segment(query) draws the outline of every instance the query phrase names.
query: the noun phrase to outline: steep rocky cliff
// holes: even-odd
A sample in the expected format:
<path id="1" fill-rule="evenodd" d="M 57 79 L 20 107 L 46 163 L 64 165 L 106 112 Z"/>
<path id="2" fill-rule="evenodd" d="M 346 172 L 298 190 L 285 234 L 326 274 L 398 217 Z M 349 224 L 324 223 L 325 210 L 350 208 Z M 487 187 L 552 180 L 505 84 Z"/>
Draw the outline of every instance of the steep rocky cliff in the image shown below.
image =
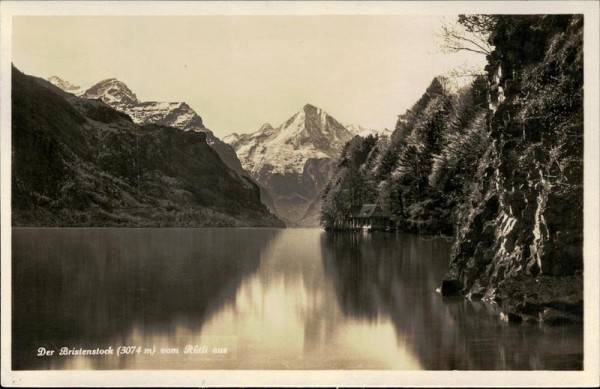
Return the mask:
<path id="1" fill-rule="evenodd" d="M 489 105 L 487 125 L 491 142 L 480 162 L 465 212 L 458 224 L 450 271 L 442 283 L 441 291 L 445 294 L 464 294 L 472 298 L 483 297 L 498 302 L 508 320 L 542 321 L 550 324 L 576 322 L 582 320 L 583 220 L 583 17 L 579 15 L 550 15 L 546 16 L 498 16 L 489 40 L 495 48 L 488 57 Z"/>

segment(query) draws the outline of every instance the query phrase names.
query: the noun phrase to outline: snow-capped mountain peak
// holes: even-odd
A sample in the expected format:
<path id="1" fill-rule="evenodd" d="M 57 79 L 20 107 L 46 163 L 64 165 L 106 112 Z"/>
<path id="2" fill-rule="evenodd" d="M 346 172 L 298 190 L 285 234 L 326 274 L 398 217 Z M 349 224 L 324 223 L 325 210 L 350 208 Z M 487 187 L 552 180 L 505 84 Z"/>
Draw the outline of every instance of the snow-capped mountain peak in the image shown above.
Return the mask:
<path id="1" fill-rule="evenodd" d="M 302 109 L 276 128 L 267 123 L 255 132 L 248 134 L 231 134 L 223 139 L 235 148 L 246 170 L 255 173 L 264 170 L 266 164 L 271 172 L 287 173 L 292 172 L 299 173 L 303 171 L 306 160 L 313 158 L 335 158 L 345 143 L 352 138 L 352 134 L 341 124 L 323 110 L 311 104 L 305 104 Z"/>
<path id="2" fill-rule="evenodd" d="M 111 78 L 102 81 L 87 89 L 80 97 L 91 99 L 99 99 L 111 107 L 130 116 L 134 123 L 141 125 L 153 124 L 173 127 L 185 131 L 202 132 L 206 134 L 206 142 L 216 151 L 223 162 L 240 176 L 246 175 L 232 147 L 223 142 L 204 126 L 202 119 L 186 102 L 170 102 L 140 101 L 125 83 L 115 78 Z M 58 78 L 53 83 L 60 88 L 68 86 L 67 82 L 59 83 Z"/>
<path id="3" fill-rule="evenodd" d="M 366 137 L 370 135 L 386 136 L 390 136 L 392 132 L 391 130 L 386 128 L 381 130 L 371 129 L 366 128 L 362 126 L 354 124 L 343 124 L 353 136 L 357 136 Z"/>
<path id="4" fill-rule="evenodd" d="M 101 81 L 88 89 L 83 93 L 82 97 L 90 99 L 100 99 L 107 104 L 112 106 L 119 105 L 134 105 L 139 103 L 137 96 L 129 89 L 125 83 L 115 78 L 112 78 Z"/>
<path id="5" fill-rule="evenodd" d="M 97 83 L 80 94 L 80 97 L 91 99 L 99 99 L 109 106 L 130 116 L 136 124 L 144 125 L 153 123 L 177 128 L 186 131 L 207 132 L 207 141 L 210 145 L 216 141 L 212 132 L 205 127 L 200 116 L 185 102 L 141 102 L 125 83 L 115 78 L 110 78 Z M 68 92 L 72 84 L 55 76 L 47 80 L 58 87 Z"/>
<path id="6" fill-rule="evenodd" d="M 75 94 L 79 94 L 82 92 L 82 88 L 79 86 L 75 85 L 68 81 L 64 80 L 57 76 L 52 76 L 48 78 L 49 82 L 56 86 L 64 91 Z"/>
<path id="7" fill-rule="evenodd" d="M 277 134 L 275 139 L 280 143 L 284 143 L 292 146 L 296 149 L 300 149 L 307 148 L 321 151 L 326 154 L 332 156 L 337 156 L 340 147 L 348 141 L 352 137 L 346 128 L 322 109 L 310 104 L 306 104 L 305 106 L 284 124 L 280 126 L 276 129 Z"/>
<path id="8" fill-rule="evenodd" d="M 314 204 L 318 204 L 322 191 L 331 174 L 335 161 L 343 147 L 353 136 L 348 129 L 322 109 L 311 104 L 307 104 L 279 126 L 274 127 L 267 123 L 254 132 L 241 134 L 234 133 L 222 139 L 235 149 L 244 167 L 258 182 L 269 190 L 272 196 L 278 213 L 293 225 L 297 223 L 301 225 L 316 225 L 318 213 L 314 213 L 315 208 Z"/>

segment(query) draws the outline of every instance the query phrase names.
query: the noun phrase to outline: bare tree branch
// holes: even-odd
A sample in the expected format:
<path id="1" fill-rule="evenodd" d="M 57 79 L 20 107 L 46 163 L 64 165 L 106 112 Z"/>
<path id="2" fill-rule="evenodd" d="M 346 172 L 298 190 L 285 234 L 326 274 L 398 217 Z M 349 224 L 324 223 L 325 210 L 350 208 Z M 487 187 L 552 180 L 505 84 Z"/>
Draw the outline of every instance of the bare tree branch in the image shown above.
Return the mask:
<path id="1" fill-rule="evenodd" d="M 467 51 L 485 55 L 490 54 L 493 48 L 489 43 L 489 35 L 493 27 L 493 17 L 485 15 L 461 15 L 458 19 L 458 21 L 451 24 L 445 21 L 441 28 L 441 36 L 443 39 L 442 50 L 448 52 Z"/>
<path id="2" fill-rule="evenodd" d="M 491 52 L 491 46 L 486 42 L 482 41 L 478 42 L 474 40 L 476 39 L 482 39 L 478 37 L 474 39 L 470 39 L 467 37 L 458 35 L 456 32 L 452 31 L 448 31 L 449 37 L 454 39 L 457 41 L 461 41 L 468 42 L 474 45 L 480 49 L 484 52 L 488 53 Z"/>
<path id="3" fill-rule="evenodd" d="M 487 52 L 480 50 L 473 49 L 465 47 L 455 46 L 446 46 L 450 49 L 456 51 L 462 51 L 460 50 L 468 51 L 484 55 L 490 54 Z"/>

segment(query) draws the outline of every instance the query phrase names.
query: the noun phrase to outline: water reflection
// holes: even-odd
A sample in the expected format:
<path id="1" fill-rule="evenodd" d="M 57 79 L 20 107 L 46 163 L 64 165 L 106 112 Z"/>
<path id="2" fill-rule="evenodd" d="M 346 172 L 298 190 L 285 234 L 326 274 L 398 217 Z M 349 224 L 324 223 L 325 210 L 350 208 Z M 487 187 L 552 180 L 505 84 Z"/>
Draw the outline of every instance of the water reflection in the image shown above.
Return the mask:
<path id="1" fill-rule="evenodd" d="M 502 324 L 491 306 L 462 299 L 445 299 L 433 291 L 447 267 L 450 243 L 443 240 L 391 234 L 330 233 L 308 229 L 14 229 L 13 234 L 13 368 L 18 369 L 472 369 L 569 369 L 582 368 L 582 332 L 580 327 L 546 328 Z M 127 356 L 36 357 L 37 347 L 103 348 L 121 345 L 141 345 L 142 352 Z M 227 350 L 225 354 L 183 354 L 186 345 Z M 179 354 L 170 353 L 171 348 L 178 348 Z M 146 354 L 154 347 L 156 354 Z"/>
<path id="2" fill-rule="evenodd" d="M 242 233 L 226 233 L 222 230 L 170 229 L 24 229 L 13 231 L 13 365 L 14 369 L 29 368 L 48 368 L 64 362 L 62 358 L 35 358 L 36 348 L 82 347 L 92 348 L 150 340 L 154 336 L 171 335 L 163 343 L 170 343 L 200 330 L 208 316 L 214 311 L 235 298 L 237 289 L 245 277 L 258 269 L 263 253 L 280 231 L 247 229 Z M 95 368 L 108 368 L 109 358 L 96 358 L 91 360 Z"/>
<path id="3" fill-rule="evenodd" d="M 419 369 L 419 363 L 406 348 L 398 347 L 388 341 L 395 336 L 391 323 L 382 321 L 379 325 L 373 326 L 360 320 L 347 320 L 335 298 L 335 291 L 322 268 L 322 250 L 319 237 L 322 231 L 297 229 L 282 231 L 270 246 L 269 255 L 265 256 L 258 271 L 247 278 L 239 289 L 234 303 L 226 305 L 212 316 L 203 330 L 207 334 L 235 334 L 238 338 L 238 360 L 220 366 L 227 368 L 251 369 Z"/>
<path id="4" fill-rule="evenodd" d="M 447 267 L 450 243 L 441 239 L 425 239 L 414 236 L 403 235 L 340 233 L 330 233 L 322 237 L 324 271 L 333 282 L 339 303 L 346 316 L 373 321 L 388 317 L 393 323 L 399 343 L 407 342 L 425 369 L 458 370 L 473 369 L 477 370 L 492 369 L 510 370 L 525 369 L 582 369 L 582 336 L 581 327 L 543 328 L 533 325 L 509 325 L 498 320 L 498 312 L 493 306 L 479 302 L 473 302 L 460 298 L 444 298 L 433 291 Z"/>

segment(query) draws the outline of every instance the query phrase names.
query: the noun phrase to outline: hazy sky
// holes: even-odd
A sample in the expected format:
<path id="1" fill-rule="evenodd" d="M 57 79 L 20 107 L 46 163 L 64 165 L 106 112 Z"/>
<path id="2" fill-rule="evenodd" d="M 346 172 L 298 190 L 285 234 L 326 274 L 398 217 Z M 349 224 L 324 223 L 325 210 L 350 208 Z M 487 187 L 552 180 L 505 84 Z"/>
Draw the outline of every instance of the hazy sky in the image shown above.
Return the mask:
<path id="1" fill-rule="evenodd" d="M 55 75 L 79 85 L 89 86 L 103 79 L 115 77 L 126 83 L 141 101 L 185 101 L 202 116 L 205 125 L 221 137 L 230 133 L 254 131 L 264 123 L 280 124 L 307 103 L 321 107 L 341 122 L 358 124 L 371 128 L 393 128 L 397 118 L 419 98 L 433 77 L 465 63 L 484 64 L 483 56 L 468 53 L 442 54 L 435 37 L 441 23 L 441 16 L 362 16 L 133 16 L 78 16 L 14 17 L 13 22 L 13 64 L 25 73 L 42 77 Z"/>

